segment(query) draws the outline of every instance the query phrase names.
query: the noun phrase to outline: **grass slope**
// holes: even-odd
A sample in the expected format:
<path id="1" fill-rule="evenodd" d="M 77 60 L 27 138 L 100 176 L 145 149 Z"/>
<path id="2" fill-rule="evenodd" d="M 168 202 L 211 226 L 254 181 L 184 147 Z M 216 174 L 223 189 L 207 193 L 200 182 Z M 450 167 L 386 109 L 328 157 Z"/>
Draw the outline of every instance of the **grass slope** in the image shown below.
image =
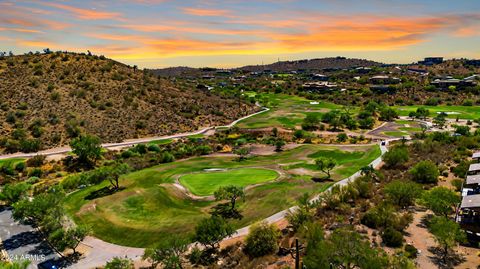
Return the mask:
<path id="1" fill-rule="evenodd" d="M 427 108 L 430 112 L 430 117 L 434 117 L 440 112 L 455 112 L 459 114 L 450 114 L 446 116 L 449 118 L 456 118 L 457 116 L 461 119 L 476 119 L 480 118 L 480 106 L 448 106 L 442 105 L 434 106 L 414 105 L 412 106 L 395 106 L 394 108 L 398 111 L 399 115 L 403 116 L 407 116 L 412 111 L 416 111 L 420 107 Z"/>
<path id="2" fill-rule="evenodd" d="M 196 195 L 205 196 L 213 194 L 220 186 L 234 185 L 244 187 L 250 185 L 271 181 L 278 177 L 278 173 L 272 170 L 257 168 L 242 168 L 231 170 L 210 172 L 194 173 L 188 174 L 181 176 L 179 180 L 181 184 L 188 188 L 189 191 Z"/>
<path id="3" fill-rule="evenodd" d="M 294 149 L 268 156 L 258 156 L 238 163 L 235 157 L 198 157 L 160 165 L 121 176 L 120 183 L 125 189 L 112 195 L 90 200 L 85 199 L 91 192 L 107 186 L 108 182 L 82 189 L 67 196 L 65 203 L 66 212 L 72 217 L 77 224 L 84 224 L 91 227 L 93 235 L 103 240 L 122 245 L 138 247 L 151 247 L 168 234 L 175 234 L 186 237 L 191 233 L 199 220 L 208 217 L 211 208 L 216 202 L 195 201 L 188 198 L 171 184 L 175 181 L 175 176 L 195 172 L 201 172 L 207 168 L 223 168 L 227 169 L 238 168 L 278 167 L 278 165 L 293 164 L 303 160 L 313 160 L 307 156 L 320 151 L 332 151 L 332 156 L 339 155 L 335 151 L 341 147 L 317 145 L 304 145 Z M 248 190 L 244 201 L 240 201 L 238 205 L 242 212 L 244 219 L 231 221 L 235 228 L 240 228 L 257 221 L 296 204 L 296 200 L 306 192 L 311 194 L 318 193 L 326 189 L 332 183 L 315 183 L 307 176 L 299 176 L 291 175 L 280 180 L 266 183 Z M 368 152 L 360 158 L 344 159 L 343 164 L 333 171 L 334 178 L 341 178 L 350 175 L 375 157 L 375 150 L 379 154 L 378 146 L 355 147 L 355 151 Z"/>
<path id="4" fill-rule="evenodd" d="M 262 104 L 270 108 L 270 111 L 248 118 L 239 122 L 237 126 L 241 128 L 262 128 L 273 127 L 294 128 L 300 125 L 307 114 L 315 114 L 320 115 L 334 109 L 340 109 L 342 106 L 331 103 L 320 101 L 319 104 L 310 104 L 311 101 L 301 97 L 282 94 L 265 93 L 259 94 L 248 92 L 245 94 L 252 96 L 256 95 Z"/>

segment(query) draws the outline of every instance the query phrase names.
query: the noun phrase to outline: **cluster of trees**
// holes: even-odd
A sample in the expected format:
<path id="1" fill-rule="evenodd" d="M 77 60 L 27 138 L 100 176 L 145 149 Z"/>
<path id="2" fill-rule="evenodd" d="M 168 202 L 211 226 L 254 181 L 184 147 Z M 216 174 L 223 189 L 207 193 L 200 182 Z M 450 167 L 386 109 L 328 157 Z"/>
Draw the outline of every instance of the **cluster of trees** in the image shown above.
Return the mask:
<path id="1" fill-rule="evenodd" d="M 47 191 L 31 198 L 24 195 L 16 202 L 12 204 L 13 212 L 13 218 L 17 221 L 30 224 L 37 228 L 38 232 L 45 238 L 52 248 L 56 250 L 59 254 L 66 249 L 73 249 L 73 255 L 76 255 L 76 249 L 80 243 L 88 233 L 88 229 L 83 226 L 67 227 L 65 220 L 66 220 L 63 209 L 63 201 L 65 194 L 63 190 L 58 186 L 54 186 Z"/>
<path id="2" fill-rule="evenodd" d="M 302 129 L 309 131 L 318 129 L 323 130 L 325 126 L 320 123 L 322 122 L 329 125 L 332 131 L 337 131 L 345 127 L 346 129 L 354 130 L 358 128 L 365 129 L 370 129 L 374 127 L 376 117 L 377 118 L 384 121 L 391 121 L 398 117 L 398 113 L 392 108 L 386 105 L 377 103 L 373 101 L 371 101 L 363 107 L 356 117 L 354 117 L 350 107 L 346 107 L 342 110 L 332 110 L 322 115 L 321 118 L 316 114 L 311 113 L 306 116 L 302 124 Z"/>

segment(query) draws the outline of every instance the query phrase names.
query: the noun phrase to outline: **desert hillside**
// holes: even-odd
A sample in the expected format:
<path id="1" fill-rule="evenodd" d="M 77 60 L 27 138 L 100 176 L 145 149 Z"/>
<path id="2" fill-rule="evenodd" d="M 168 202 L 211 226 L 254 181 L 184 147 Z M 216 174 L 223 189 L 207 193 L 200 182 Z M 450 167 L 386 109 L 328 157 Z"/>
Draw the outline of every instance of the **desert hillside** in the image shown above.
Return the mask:
<path id="1" fill-rule="evenodd" d="M 89 133 L 97 135 L 105 142 L 113 142 L 136 137 L 159 135 L 195 130 L 200 127 L 228 123 L 255 110 L 254 106 L 241 103 L 236 100 L 227 99 L 194 89 L 178 89 L 170 82 L 156 77 L 147 72 L 102 57 L 79 54 L 55 52 L 57 53 L 12 56 L 0 58 L 0 149 L 8 151 L 35 149 L 39 147 L 45 148 L 67 144 L 70 139 L 82 133 Z"/>

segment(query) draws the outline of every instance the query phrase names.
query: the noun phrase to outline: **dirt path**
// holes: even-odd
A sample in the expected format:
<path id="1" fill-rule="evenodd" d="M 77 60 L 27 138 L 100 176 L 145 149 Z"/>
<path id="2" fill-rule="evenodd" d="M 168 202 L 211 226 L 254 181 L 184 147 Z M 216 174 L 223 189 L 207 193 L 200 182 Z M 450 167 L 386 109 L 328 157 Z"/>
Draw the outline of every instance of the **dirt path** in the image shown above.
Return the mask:
<path id="1" fill-rule="evenodd" d="M 425 226 L 422 222 L 423 218 L 427 216 L 427 212 L 422 212 L 416 211 L 414 214 L 414 221 L 410 224 L 406 230 L 407 236 L 405 236 L 406 243 L 412 245 L 418 249 L 419 253 L 416 262 L 418 268 L 427 269 L 434 269 L 438 268 L 432 261 L 433 253 L 428 250 L 436 246 L 434 239 Z"/>

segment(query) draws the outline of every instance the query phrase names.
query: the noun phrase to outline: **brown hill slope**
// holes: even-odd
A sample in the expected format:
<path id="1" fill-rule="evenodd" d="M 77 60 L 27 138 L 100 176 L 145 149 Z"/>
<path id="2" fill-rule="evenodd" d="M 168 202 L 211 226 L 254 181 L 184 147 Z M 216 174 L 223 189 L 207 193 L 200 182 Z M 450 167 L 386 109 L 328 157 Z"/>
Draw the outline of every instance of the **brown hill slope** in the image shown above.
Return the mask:
<path id="1" fill-rule="evenodd" d="M 105 142 L 120 141 L 124 139 L 156 135 L 163 135 L 194 130 L 201 127 L 228 123 L 241 116 L 253 112 L 256 108 L 251 105 L 239 104 L 237 100 L 226 99 L 196 90 L 180 90 L 166 80 L 156 78 L 148 72 L 144 72 L 120 63 L 101 57 L 69 53 L 52 53 L 48 54 L 14 56 L 0 59 L 0 148 L 7 148 L 9 152 L 28 147 L 29 142 L 34 144 L 40 141 L 43 148 L 67 144 L 70 139 L 82 132 L 98 135 Z"/>

